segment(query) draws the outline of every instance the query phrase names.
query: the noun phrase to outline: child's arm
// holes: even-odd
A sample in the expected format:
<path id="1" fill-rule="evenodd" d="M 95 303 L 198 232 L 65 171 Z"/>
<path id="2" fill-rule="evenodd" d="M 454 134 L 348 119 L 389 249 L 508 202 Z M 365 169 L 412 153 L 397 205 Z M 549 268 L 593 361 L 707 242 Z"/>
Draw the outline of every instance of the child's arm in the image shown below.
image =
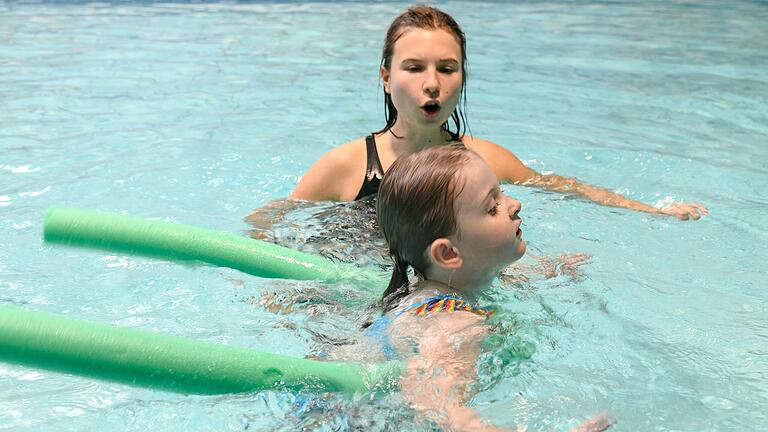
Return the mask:
<path id="1" fill-rule="evenodd" d="M 392 335 L 395 340 L 409 339 L 418 345 L 418 353 L 407 360 L 407 367 L 402 382 L 402 392 L 415 408 L 423 413 L 442 428 L 453 431 L 498 431 L 503 430 L 487 424 L 473 409 L 464 406 L 470 398 L 469 385 L 476 380 L 475 364 L 480 352 L 480 342 L 487 336 L 488 326 L 483 324 L 484 317 L 469 312 L 457 311 L 440 313 L 424 318 L 405 314 L 397 319 Z"/>
<path id="2" fill-rule="evenodd" d="M 393 339 L 397 341 L 412 341 L 418 345 L 418 353 L 407 360 L 405 373 L 400 384 L 404 395 L 414 408 L 423 413 L 442 428 L 449 431 L 510 431 L 492 425 L 466 404 L 471 398 L 470 386 L 476 379 L 475 365 L 480 352 L 480 343 L 488 334 L 490 327 L 484 324 L 486 318 L 470 312 L 458 311 L 440 313 L 424 318 L 405 314 L 396 319 L 392 333 Z M 604 413 L 575 427 L 571 432 L 600 432 L 609 428 L 615 421 Z M 526 427 L 515 427 L 515 431 L 526 431 Z"/>

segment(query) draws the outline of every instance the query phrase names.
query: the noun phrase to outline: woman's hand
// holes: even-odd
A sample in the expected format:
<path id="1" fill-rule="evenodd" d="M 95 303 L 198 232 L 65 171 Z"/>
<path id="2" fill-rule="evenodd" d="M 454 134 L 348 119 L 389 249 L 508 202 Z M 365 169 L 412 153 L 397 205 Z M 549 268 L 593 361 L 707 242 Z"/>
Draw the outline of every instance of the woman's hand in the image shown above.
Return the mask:
<path id="1" fill-rule="evenodd" d="M 659 214 L 673 216 L 681 220 L 690 220 L 688 219 L 698 220 L 703 215 L 708 215 L 708 209 L 699 203 L 672 203 L 658 210 Z"/>

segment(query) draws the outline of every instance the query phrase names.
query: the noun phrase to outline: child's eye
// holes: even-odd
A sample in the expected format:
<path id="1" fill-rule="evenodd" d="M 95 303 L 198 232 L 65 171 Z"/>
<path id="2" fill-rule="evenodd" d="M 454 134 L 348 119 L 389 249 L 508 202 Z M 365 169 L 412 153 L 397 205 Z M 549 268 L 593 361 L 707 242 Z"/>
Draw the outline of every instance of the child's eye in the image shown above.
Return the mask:
<path id="1" fill-rule="evenodd" d="M 500 205 L 500 202 L 496 201 L 494 205 L 488 212 L 489 215 L 494 216 L 498 213 L 498 209 Z"/>

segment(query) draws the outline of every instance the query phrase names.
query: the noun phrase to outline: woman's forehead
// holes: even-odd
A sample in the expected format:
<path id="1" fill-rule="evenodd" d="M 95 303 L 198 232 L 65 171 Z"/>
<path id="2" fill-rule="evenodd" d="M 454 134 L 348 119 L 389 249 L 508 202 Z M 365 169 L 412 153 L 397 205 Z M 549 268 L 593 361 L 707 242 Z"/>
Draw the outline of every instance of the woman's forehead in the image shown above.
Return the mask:
<path id="1" fill-rule="evenodd" d="M 461 57 L 461 52 L 459 44 L 454 35 L 444 29 L 428 30 L 419 28 L 409 27 L 404 30 L 403 34 L 399 37 L 394 46 L 394 56 L 402 58 L 425 58 L 452 59 L 460 61 Z"/>

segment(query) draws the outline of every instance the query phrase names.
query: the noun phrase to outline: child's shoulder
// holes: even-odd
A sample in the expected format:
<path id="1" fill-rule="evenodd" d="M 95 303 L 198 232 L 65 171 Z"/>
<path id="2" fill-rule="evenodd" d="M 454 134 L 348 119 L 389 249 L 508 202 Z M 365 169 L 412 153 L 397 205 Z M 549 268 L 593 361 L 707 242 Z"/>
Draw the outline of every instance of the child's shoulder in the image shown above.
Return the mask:
<path id="1" fill-rule="evenodd" d="M 455 319 L 464 317 L 468 319 L 472 317 L 471 321 L 484 320 L 494 314 L 495 310 L 488 308 L 482 308 L 456 294 L 444 294 L 431 292 L 421 293 L 417 292 L 404 298 L 396 308 L 392 312 L 392 317 L 398 321 L 406 320 L 412 322 L 414 319 L 420 321 L 430 321 L 440 316 L 439 322 L 448 319 Z"/>
<path id="2" fill-rule="evenodd" d="M 489 315 L 480 313 L 474 308 L 464 308 L 461 301 L 457 302 L 452 299 L 430 298 L 420 303 L 416 303 L 409 308 L 402 310 L 393 317 L 390 333 L 394 340 L 408 340 L 424 342 L 440 344 L 447 344 L 462 340 L 468 340 L 487 331 L 486 321 Z"/>
<path id="3" fill-rule="evenodd" d="M 411 313 L 415 315 L 424 317 L 440 313 L 446 313 L 462 311 L 467 312 L 486 317 L 492 316 L 495 310 L 479 307 L 454 294 L 440 295 L 430 297 L 424 300 L 419 304 L 415 304 L 405 310 L 404 313 Z"/>

